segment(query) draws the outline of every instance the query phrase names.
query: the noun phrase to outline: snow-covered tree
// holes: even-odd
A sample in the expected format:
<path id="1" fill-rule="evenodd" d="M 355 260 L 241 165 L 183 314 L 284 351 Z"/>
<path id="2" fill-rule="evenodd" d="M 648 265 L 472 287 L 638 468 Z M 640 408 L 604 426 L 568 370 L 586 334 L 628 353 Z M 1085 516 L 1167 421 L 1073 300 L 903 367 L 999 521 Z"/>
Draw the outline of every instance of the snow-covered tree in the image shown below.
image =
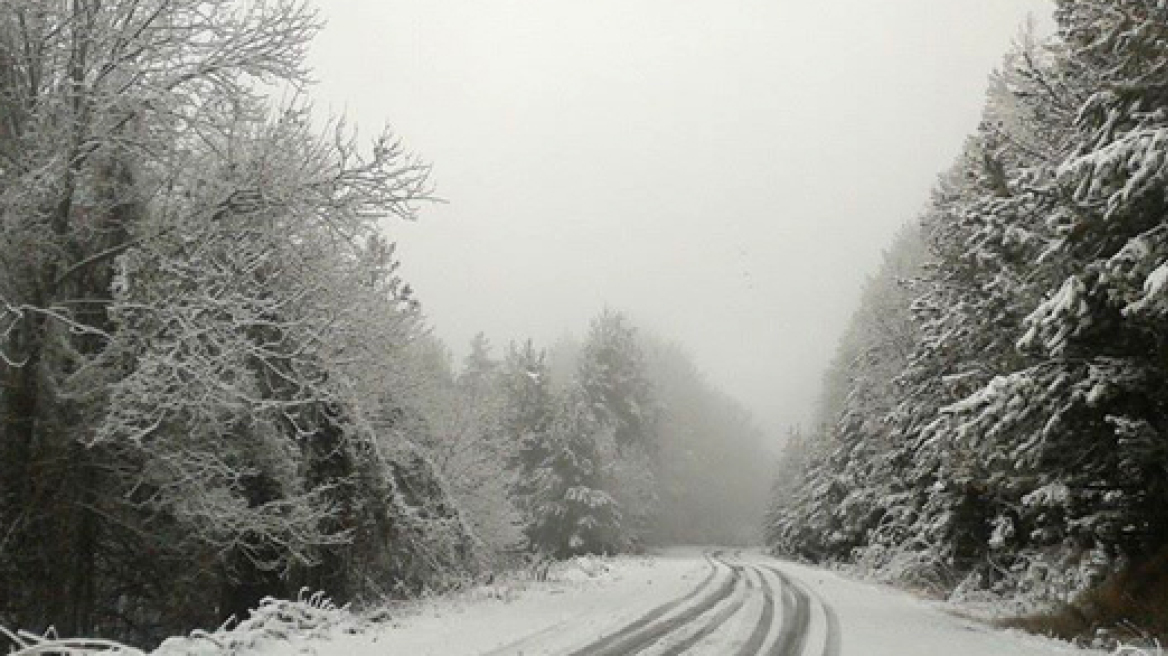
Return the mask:
<path id="1" fill-rule="evenodd" d="M 1165 382 L 1163 334 L 1158 270 L 1166 259 L 1164 177 L 1166 100 L 1154 72 L 1168 64 L 1162 41 L 1166 28 L 1166 10 L 1155 2 L 1060 3 L 1061 71 L 1078 86 L 1076 111 L 1058 117 L 1065 143 L 1043 183 L 1058 202 L 1046 219 L 1054 238 L 1040 260 L 1044 293 L 1032 303 L 1017 335 L 1019 350 L 1035 362 L 995 378 L 981 390 L 949 409 L 958 434 L 1009 454 L 1019 486 L 1012 509 L 997 522 L 1010 537 L 995 541 L 1021 551 L 1079 552 L 1087 570 L 1149 555 L 1161 545 L 1168 530 L 1155 508 L 1164 504 L 1163 472 L 1165 409 L 1158 392 Z"/>
<path id="2" fill-rule="evenodd" d="M 0 518 L 7 528 L 0 542 L 0 614 L 32 629 L 50 622 L 65 632 L 132 632 L 145 641 L 166 625 L 207 624 L 303 581 L 347 597 L 373 576 L 399 577 L 404 570 L 370 555 L 377 551 L 415 557 L 401 548 L 411 527 L 448 526 L 456 544 L 461 525 L 424 465 L 388 447 L 398 445 L 379 418 L 393 414 L 374 391 L 394 369 L 403 347 L 421 331 L 416 304 L 396 275 L 392 249 L 377 233 L 378 216 L 413 217 L 413 202 L 426 196 L 428 168 L 411 158 L 391 134 L 359 147 L 342 123 L 314 129 L 306 106 L 270 107 L 255 93 L 259 82 L 305 87 L 304 53 L 318 21 L 302 3 L 154 0 L 128 2 L 3 0 L 0 6 L 0 395 Z M 412 520 L 420 507 L 431 507 L 434 522 Z"/>
<path id="3" fill-rule="evenodd" d="M 606 441 L 611 441 L 611 427 L 597 419 L 592 400 L 581 387 L 572 387 L 559 398 L 543 441 L 547 455 L 531 476 L 531 491 L 527 507 L 531 520 L 527 530 L 528 539 L 536 550 L 560 558 L 587 553 L 616 553 L 624 548 L 624 533 L 621 525 L 622 513 L 617 503 L 605 488 L 607 473 L 601 446 Z"/>
<path id="4" fill-rule="evenodd" d="M 493 357 L 490 341 L 481 331 L 473 337 L 470 343 L 470 350 L 464 360 L 463 368 L 458 381 L 460 385 L 467 389 L 473 394 L 486 394 L 488 389 L 497 384 L 496 377 L 501 364 Z"/>
<path id="5" fill-rule="evenodd" d="M 418 372 L 418 378 L 430 381 L 418 400 L 426 420 L 424 447 L 464 514 L 466 522 L 482 545 L 481 555 L 492 565 L 522 542 L 521 520 L 510 494 L 511 466 L 517 446 L 506 430 L 507 398 L 501 364 L 491 356 L 489 343 L 481 333 L 472 340 L 462 371 L 454 376 L 445 355 L 435 368 Z"/>
<path id="6" fill-rule="evenodd" d="M 1061 595 L 1095 584 L 1124 563 L 1152 557 L 1168 533 L 1163 519 L 1166 406 L 1160 398 L 1166 375 L 1162 307 L 1165 248 L 1166 101 L 1158 75 L 1168 64 L 1163 43 L 1168 17 L 1162 4 L 1144 0 L 1068 2 L 1055 12 L 1060 35 L 1048 45 L 1024 39 L 993 78 L 983 122 L 953 169 L 943 178 L 923 223 L 930 259 L 912 286 L 913 345 L 885 392 L 892 402 L 876 412 L 859 398 L 833 391 L 831 399 L 857 420 L 836 425 L 835 438 L 811 450 L 805 485 L 778 509 L 771 536 L 778 548 L 820 558 L 859 558 L 877 568 L 941 587 Z"/>
<path id="7" fill-rule="evenodd" d="M 249 107 L 251 84 L 262 79 L 303 82 L 302 53 L 316 25 L 314 15 L 299 4 L 283 3 L 234 8 L 226 4 L 175 0 L 112 3 L 84 1 L 35 2 L 9 0 L 0 4 L 0 247 L 0 302 L 3 306 L 0 333 L 2 399 L 3 523 L 11 528 L 0 550 L 6 585 L 0 605 L 37 623 L 50 620 L 66 631 L 86 630 L 100 620 L 99 581 L 106 573 L 105 503 L 120 499 L 109 491 L 105 477 L 123 464 L 113 447 L 94 444 L 107 376 L 119 376 L 109 367 L 116 328 L 110 314 L 116 259 L 163 238 L 152 218 L 186 203 L 173 184 L 190 162 L 192 134 L 219 130 L 227 99 Z M 217 211 L 246 199 L 202 194 L 195 220 L 209 221 Z"/>
<path id="8" fill-rule="evenodd" d="M 610 430 L 613 442 L 598 444 L 602 454 L 611 465 L 609 489 L 624 512 L 624 525 L 630 544 L 640 544 L 647 539 L 657 500 L 657 484 L 654 479 L 657 460 L 655 432 L 659 408 L 647 375 L 645 357 L 636 330 L 622 313 L 606 310 L 591 322 L 589 334 L 579 353 L 573 385 L 579 387 L 587 397 L 596 419 Z"/>
<path id="9" fill-rule="evenodd" d="M 588 336 L 577 361 L 576 380 L 588 397 L 599 418 L 612 426 L 617 445 L 622 449 L 635 445 L 652 448 L 653 426 L 656 414 L 651 386 L 645 376 L 644 355 L 636 337 L 636 330 L 622 313 L 606 310 L 592 321 Z"/>
<path id="10" fill-rule="evenodd" d="M 892 440 L 885 418 L 901 397 L 893 381 L 901 374 L 918 342 L 918 329 L 909 307 L 917 286 L 910 284 L 920 274 L 925 252 L 921 231 L 907 226 L 884 256 L 883 266 L 864 288 L 860 305 L 838 346 L 836 356 L 825 377 L 819 406 L 820 423 L 808 434 L 798 434 L 783 455 L 779 478 L 775 484 L 776 499 L 768 520 L 768 533 L 773 543 L 788 551 L 812 558 L 847 558 L 883 520 L 882 512 L 897 496 L 892 492 L 898 471 L 890 460 Z M 791 462 L 791 458 L 803 462 L 802 474 Z"/>
<path id="11" fill-rule="evenodd" d="M 525 522 L 531 523 L 534 512 L 534 502 L 536 490 L 536 473 L 545 463 L 551 454 L 549 433 L 555 409 L 555 400 L 545 351 L 537 350 L 530 339 L 521 344 L 511 343 L 503 365 L 501 380 L 504 401 L 502 421 L 502 429 L 507 439 L 514 441 L 512 468 L 512 495 L 525 515 Z"/>

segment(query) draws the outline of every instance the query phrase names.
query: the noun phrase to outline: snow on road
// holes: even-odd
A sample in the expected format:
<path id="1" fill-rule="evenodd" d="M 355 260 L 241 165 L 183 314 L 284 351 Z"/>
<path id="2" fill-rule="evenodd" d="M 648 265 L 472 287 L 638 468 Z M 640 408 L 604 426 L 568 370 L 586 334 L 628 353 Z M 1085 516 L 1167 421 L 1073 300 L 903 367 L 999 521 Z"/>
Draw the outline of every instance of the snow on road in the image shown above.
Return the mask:
<path id="1" fill-rule="evenodd" d="M 818 609 L 812 618 L 812 633 L 816 634 L 809 644 L 817 646 L 805 654 L 829 654 L 829 650 L 820 647 L 828 613 L 834 613 L 839 626 L 840 655 L 847 656 L 858 654 L 869 656 L 1057 656 L 1103 654 L 1075 648 L 1062 643 L 1014 632 L 1005 632 L 953 615 L 946 604 L 924 600 L 887 586 L 856 581 L 822 569 L 782 562 L 775 565 L 794 582 L 808 591 Z"/>
<path id="2" fill-rule="evenodd" d="M 887 587 L 848 579 L 836 573 L 777 560 L 754 552 L 671 550 L 649 557 L 624 557 L 606 560 L 584 559 L 555 567 L 550 581 L 494 584 L 455 596 L 411 603 L 390 622 L 375 624 L 359 634 L 336 633 L 319 639 L 268 643 L 261 653 L 265 656 L 290 656 L 312 652 L 321 656 L 532 655 L 599 656 L 692 654 L 722 656 L 776 655 L 781 656 L 1060 656 L 1092 654 L 1060 643 L 991 628 L 946 612 L 946 605 L 926 601 Z"/>
<path id="3" fill-rule="evenodd" d="M 603 560 L 581 559 L 554 567 L 547 582 L 505 582 L 447 598 L 423 601 L 385 625 L 378 625 L 361 634 L 336 636 L 328 644 L 271 646 L 271 656 L 299 655 L 307 645 L 323 656 L 453 656 L 489 654 L 566 654 L 576 647 L 613 632 L 657 606 L 685 596 L 708 576 L 709 566 L 705 559 L 691 551 L 680 554 L 663 554 L 653 557 L 626 557 Z"/>

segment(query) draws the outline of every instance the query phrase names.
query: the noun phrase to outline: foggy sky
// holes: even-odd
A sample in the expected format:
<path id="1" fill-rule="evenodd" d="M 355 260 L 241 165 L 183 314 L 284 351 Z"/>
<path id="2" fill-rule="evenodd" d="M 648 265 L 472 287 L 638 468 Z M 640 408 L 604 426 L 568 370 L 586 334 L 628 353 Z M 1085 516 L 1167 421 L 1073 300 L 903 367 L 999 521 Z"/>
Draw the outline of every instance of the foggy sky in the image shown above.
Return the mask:
<path id="1" fill-rule="evenodd" d="M 547 346 L 569 330 L 582 335 L 590 319 L 606 306 L 628 312 L 635 324 L 683 344 L 715 383 L 742 401 L 777 439 L 789 424 L 809 422 L 822 375 L 868 276 L 897 228 L 918 215 L 939 172 L 951 163 L 979 118 L 988 74 L 999 62 L 1029 12 L 1046 21 L 1052 7 L 1040 0 L 317 0 L 329 23 L 312 50 L 318 105 L 351 118 L 370 136 L 388 121 L 411 149 L 432 163 L 441 205 L 425 206 L 418 224 L 389 224 L 389 235 L 400 243 L 404 277 L 414 286 L 437 333 L 460 354 L 473 334 L 483 330 L 500 349 L 509 339 L 530 337 Z"/>

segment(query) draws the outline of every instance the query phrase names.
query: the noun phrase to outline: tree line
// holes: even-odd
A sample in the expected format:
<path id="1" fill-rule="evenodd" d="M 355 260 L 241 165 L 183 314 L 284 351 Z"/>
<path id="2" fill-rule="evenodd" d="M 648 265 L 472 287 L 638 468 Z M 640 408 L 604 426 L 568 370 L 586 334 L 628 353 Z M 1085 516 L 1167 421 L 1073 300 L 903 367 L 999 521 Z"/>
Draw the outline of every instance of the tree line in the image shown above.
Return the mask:
<path id="1" fill-rule="evenodd" d="M 499 357 L 484 334 L 472 339 L 460 370 L 455 371 L 446 345 L 431 339 L 427 345 L 429 369 L 415 377 L 434 389 L 423 412 L 429 429 L 425 448 L 462 507 L 493 565 L 503 565 L 518 552 L 533 551 L 552 557 L 637 551 L 651 544 L 744 544 L 758 541 L 772 469 L 764 437 L 747 411 L 711 384 L 681 347 L 635 328 L 625 314 L 606 309 L 591 321 L 583 342 L 568 336 L 544 350 L 530 341 L 512 341 Z"/>
<path id="2" fill-rule="evenodd" d="M 991 81 L 982 120 L 953 167 L 942 175 L 920 224 L 905 228 L 872 278 L 825 382 L 818 428 L 792 437 L 768 525 L 768 540 L 775 550 L 819 561 L 854 561 L 907 583 L 957 595 L 985 594 L 1065 601 L 1114 580 L 1118 573 L 1164 559 L 1168 536 L 1168 409 L 1163 392 L 1168 381 L 1168 196 L 1168 89 L 1162 79 L 1168 64 L 1168 7 L 1150 0 L 1061 0 L 1054 14 L 1058 33 L 1042 42 L 1024 34 Z"/>
<path id="3" fill-rule="evenodd" d="M 301 587 L 324 591 L 339 603 L 408 595 L 457 583 L 537 553 L 552 557 L 631 550 L 660 539 L 717 539 L 746 532 L 753 511 L 731 503 L 733 486 L 719 483 L 718 466 L 762 462 L 759 433 L 745 412 L 706 382 L 682 352 L 641 338 L 622 314 L 602 313 L 581 346 L 559 349 L 555 372 L 545 351 L 518 341 L 497 361 L 483 338 L 458 372 L 432 331 L 411 288 L 400 277 L 397 251 L 382 229 L 382 219 L 412 220 L 432 194 L 430 169 L 389 132 L 365 143 L 344 120 L 319 121 L 306 98 L 310 87 L 303 57 L 322 21 L 299 0 L 0 0 L 0 582 L 0 625 L 151 643 L 165 636 L 244 617 L 263 596 L 293 598 Z M 682 415 L 707 407 L 706 422 L 682 435 Z M 687 522 L 691 502 L 720 517 Z M 294 101 L 269 101 L 271 88 Z"/>

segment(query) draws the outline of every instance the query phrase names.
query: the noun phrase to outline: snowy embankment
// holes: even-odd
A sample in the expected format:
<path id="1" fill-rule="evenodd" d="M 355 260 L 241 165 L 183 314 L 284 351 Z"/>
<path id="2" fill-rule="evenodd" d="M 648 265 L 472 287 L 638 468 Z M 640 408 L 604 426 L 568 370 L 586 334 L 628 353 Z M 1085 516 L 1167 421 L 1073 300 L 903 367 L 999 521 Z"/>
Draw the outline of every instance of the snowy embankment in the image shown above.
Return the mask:
<path id="1" fill-rule="evenodd" d="M 520 575 L 460 592 L 393 604 L 361 614 L 337 608 L 318 596 L 295 601 L 269 601 L 238 627 L 166 640 L 153 656 L 381 656 L 557 654 L 575 656 L 674 655 L 893 656 L 1085 656 L 1101 654 L 1015 632 L 1004 632 L 954 614 L 954 606 L 925 600 L 878 584 L 857 581 L 841 574 L 778 560 L 756 553 L 680 549 L 645 557 L 581 558 L 553 565 L 543 581 Z M 27 635 L 18 656 L 50 653 L 95 654 L 117 646 L 97 641 L 42 641 Z M 1146 652 L 1122 648 L 1116 654 L 1143 656 Z M 145 656 L 142 652 L 124 648 L 125 656 Z"/>
<path id="2" fill-rule="evenodd" d="M 267 599 L 243 621 L 211 632 L 195 630 L 190 636 L 168 638 L 150 656 L 231 656 L 247 654 L 278 653 L 289 644 L 331 639 L 335 635 L 360 633 L 371 625 L 368 621 L 345 608 L 338 608 L 320 594 L 302 596 L 296 601 Z M 123 654 L 127 656 L 146 656 L 144 651 L 107 640 L 83 638 L 58 638 L 52 635 L 39 636 L 20 631 L 14 633 L 0 626 L 0 635 L 15 649 L 10 656 L 31 656 L 43 654 L 77 656 L 96 654 Z"/>
<path id="3" fill-rule="evenodd" d="M 822 606 L 835 614 L 840 625 L 843 645 L 842 654 L 864 654 L 868 656 L 908 656 L 942 654 L 950 656 L 1101 656 L 1106 652 L 1078 649 L 1068 644 L 1026 634 L 1015 630 L 1003 631 L 980 621 L 962 616 L 960 607 L 950 603 L 928 600 L 882 584 L 858 580 L 842 573 L 783 561 L 781 567 L 786 574 L 811 593 Z M 1133 655 L 1141 652 L 1120 652 Z"/>
<path id="4" fill-rule="evenodd" d="M 686 594 L 707 574 L 708 566 L 702 559 L 668 554 L 654 557 L 580 558 L 553 566 L 546 582 L 503 582 L 447 597 L 421 601 L 407 606 L 388 623 L 358 635 L 335 635 L 330 645 L 316 644 L 316 651 L 322 655 L 375 656 L 394 654 L 457 656 L 475 654 L 567 653 L 577 646 L 614 631 L 658 605 Z M 264 652 L 265 656 L 281 656 L 301 653 L 295 644 L 291 648 Z"/>
<path id="5" fill-rule="evenodd" d="M 318 595 L 294 601 L 269 600 L 247 620 L 231 628 L 168 639 L 149 656 L 302 656 L 306 654 L 350 656 L 496 654 L 522 653 L 526 644 L 539 644 L 540 653 L 565 651 L 621 628 L 632 618 L 691 591 L 709 570 L 708 562 L 685 555 L 666 553 L 651 557 L 579 558 L 550 565 L 543 580 L 534 580 L 527 572 L 505 577 L 493 583 L 450 594 L 397 603 L 360 613 L 336 607 Z M 58 640 L 22 633 L 12 633 L 0 628 L 9 643 L 21 647 L 10 656 L 33 656 L 62 653 L 77 655 L 122 653 L 128 656 L 146 656 L 145 652 L 102 640 L 78 639 Z"/>

